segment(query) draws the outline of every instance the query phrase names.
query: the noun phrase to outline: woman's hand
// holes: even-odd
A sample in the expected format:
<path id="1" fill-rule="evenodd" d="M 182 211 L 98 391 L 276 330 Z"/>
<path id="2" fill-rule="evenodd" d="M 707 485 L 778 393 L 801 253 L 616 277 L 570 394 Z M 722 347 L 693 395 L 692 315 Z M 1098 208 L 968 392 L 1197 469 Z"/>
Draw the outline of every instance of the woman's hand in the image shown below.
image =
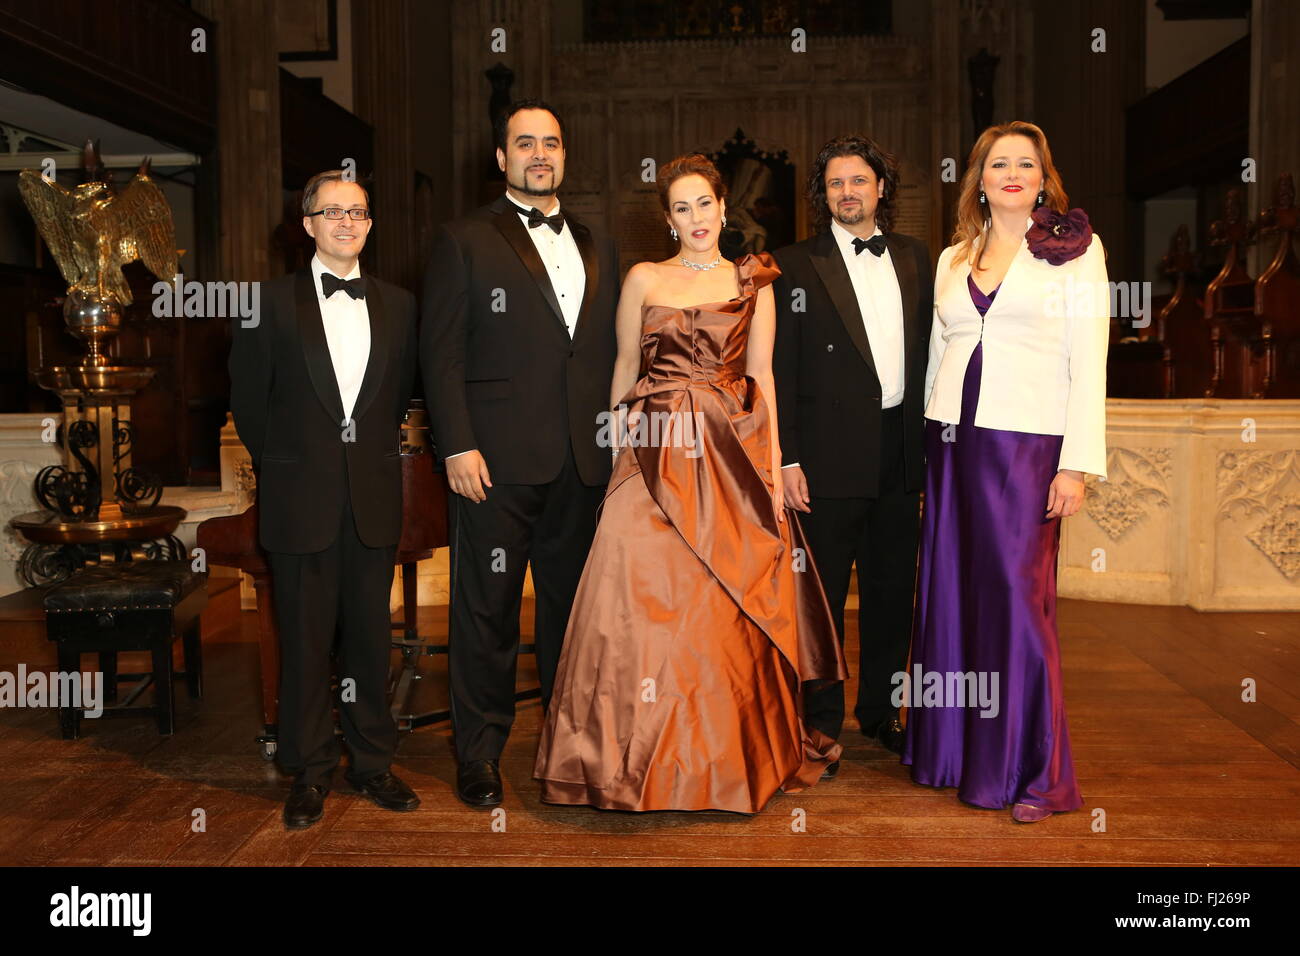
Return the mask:
<path id="1" fill-rule="evenodd" d="M 1074 470 L 1060 470 L 1054 477 L 1049 489 L 1045 518 L 1067 517 L 1077 513 L 1082 505 L 1085 494 L 1085 486 L 1082 472 Z"/>

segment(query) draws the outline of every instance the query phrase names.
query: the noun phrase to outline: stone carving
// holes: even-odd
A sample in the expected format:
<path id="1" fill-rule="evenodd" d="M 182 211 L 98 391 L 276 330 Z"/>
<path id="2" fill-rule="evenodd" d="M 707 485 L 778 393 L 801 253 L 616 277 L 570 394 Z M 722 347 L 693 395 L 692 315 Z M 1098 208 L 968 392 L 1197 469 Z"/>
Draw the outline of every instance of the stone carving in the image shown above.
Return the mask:
<path id="1" fill-rule="evenodd" d="M 1300 478 L 1300 450 L 1294 450 L 1220 451 L 1217 462 L 1217 511 L 1220 518 L 1229 517 L 1233 507 L 1242 506 L 1246 515 L 1267 510 L 1275 496 L 1290 477 Z"/>
<path id="2" fill-rule="evenodd" d="M 840 78 L 842 65 L 854 56 L 868 56 L 873 69 L 859 78 L 865 83 L 873 77 L 889 77 L 892 82 L 924 81 L 929 67 L 929 52 L 910 37 L 884 36 L 818 36 L 806 55 L 790 56 L 790 37 L 709 38 L 567 44 L 557 49 L 551 61 L 552 87 L 560 91 L 619 93 L 642 92 L 654 77 L 674 77 L 677 89 L 697 81 L 711 88 L 746 90 L 757 85 L 808 84 L 827 74 Z"/>
<path id="3" fill-rule="evenodd" d="M 234 467 L 238 490 L 241 496 L 250 500 L 254 497 L 256 485 L 256 477 L 252 465 L 251 458 L 244 457 L 236 461 Z"/>
<path id="4" fill-rule="evenodd" d="M 37 506 L 32 490 L 35 477 L 40 468 L 38 464 L 20 459 L 0 462 L 0 527 L 3 531 L 0 544 L 0 559 L 13 562 L 19 558 L 26 545 L 9 526 L 9 520 L 18 515 L 32 510 Z"/>
<path id="5" fill-rule="evenodd" d="M 1169 483 L 1172 473 L 1172 449 L 1168 447 L 1146 447 L 1134 449 L 1111 447 L 1108 451 L 1107 469 L 1110 477 L 1104 482 L 1088 475 L 1084 510 L 1111 539 L 1117 541 L 1132 527 L 1142 520 L 1152 508 L 1169 506 Z"/>
<path id="6" fill-rule="evenodd" d="M 1235 508 L 1244 516 L 1262 513 L 1267 516 L 1265 521 L 1244 536 L 1289 580 L 1296 581 L 1300 576 L 1300 486 L 1300 449 L 1276 451 L 1219 452 L 1217 466 L 1217 516 L 1221 519 L 1231 518 Z M 1290 488 L 1286 487 L 1293 478 L 1296 483 Z"/>
<path id="7" fill-rule="evenodd" d="M 1278 569 L 1289 581 L 1296 581 L 1300 576 L 1300 495 L 1284 495 L 1275 503 L 1276 509 L 1266 522 L 1246 536 Z"/>

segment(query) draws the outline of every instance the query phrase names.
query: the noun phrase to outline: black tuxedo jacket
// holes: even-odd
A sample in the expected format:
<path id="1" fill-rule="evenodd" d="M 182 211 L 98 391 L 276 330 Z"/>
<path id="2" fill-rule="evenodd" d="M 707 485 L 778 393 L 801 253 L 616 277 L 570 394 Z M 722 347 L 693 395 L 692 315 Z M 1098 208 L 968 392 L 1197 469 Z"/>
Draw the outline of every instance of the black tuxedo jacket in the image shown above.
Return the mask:
<path id="1" fill-rule="evenodd" d="M 572 341 L 545 267 L 512 202 L 503 194 L 496 201 L 440 228 L 425 275 L 420 358 L 434 441 L 440 459 L 476 447 L 485 459 L 494 484 L 543 484 L 557 477 L 570 446 L 584 485 L 605 485 L 611 473 L 611 449 L 597 445 L 598 415 L 607 409 L 616 349 L 614 320 L 620 281 L 614 243 L 561 208 L 582 257 L 586 275 L 584 298 Z"/>
<path id="2" fill-rule="evenodd" d="M 406 291 L 366 275 L 367 303 L 371 338 L 369 358 L 352 417 L 351 441 L 345 440 L 344 413 L 310 268 L 261 284 L 259 324 L 248 329 L 234 319 L 230 359 L 231 407 L 238 434 L 250 453 L 258 479 L 260 543 L 267 551 L 302 554 L 324 551 L 336 537 L 345 494 L 349 497 L 359 538 L 368 547 L 394 546 L 400 538 L 402 510 L 400 427 L 413 389 L 416 366 L 416 310 L 414 297 Z"/>
<path id="3" fill-rule="evenodd" d="M 832 234 L 827 231 L 773 253 L 782 274 L 773 286 L 778 320 L 773 362 L 783 464 L 799 462 L 807 477 L 810 495 L 830 498 L 875 497 L 878 492 L 882 392 L 872 353 L 848 271 Z M 933 278 L 928 249 L 920 240 L 893 232 L 887 236 L 887 245 L 899 284 L 904 315 L 904 448 L 907 491 L 918 490 L 923 486 L 924 448 L 924 388 L 933 306 Z M 803 312 L 794 311 L 793 290 L 803 290 Z"/>

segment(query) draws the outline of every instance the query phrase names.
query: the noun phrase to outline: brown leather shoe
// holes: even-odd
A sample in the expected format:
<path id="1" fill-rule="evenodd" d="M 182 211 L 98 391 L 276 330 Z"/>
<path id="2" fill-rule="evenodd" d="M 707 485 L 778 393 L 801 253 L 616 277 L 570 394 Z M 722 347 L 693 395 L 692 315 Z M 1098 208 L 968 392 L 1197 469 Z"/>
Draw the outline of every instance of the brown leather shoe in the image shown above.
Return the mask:
<path id="1" fill-rule="evenodd" d="M 420 799 L 411 788 L 390 772 L 386 771 L 361 779 L 357 778 L 350 771 L 344 776 L 356 791 L 384 809 L 402 812 L 416 810 L 420 805 Z"/>
<path id="2" fill-rule="evenodd" d="M 327 787 L 320 785 L 306 785 L 296 784 L 292 786 L 283 811 L 283 819 L 285 827 L 290 830 L 305 829 L 317 823 L 323 817 L 323 804 L 328 791 Z"/>

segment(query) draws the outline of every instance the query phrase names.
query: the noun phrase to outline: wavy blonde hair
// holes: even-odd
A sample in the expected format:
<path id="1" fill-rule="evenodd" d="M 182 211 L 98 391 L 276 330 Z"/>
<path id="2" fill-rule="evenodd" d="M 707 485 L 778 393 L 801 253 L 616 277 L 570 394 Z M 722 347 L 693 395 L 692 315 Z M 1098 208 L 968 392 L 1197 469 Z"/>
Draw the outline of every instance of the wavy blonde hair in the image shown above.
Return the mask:
<path id="1" fill-rule="evenodd" d="M 1046 136 L 1038 125 L 1023 121 L 1013 121 L 987 128 L 980 136 L 971 150 L 963 177 L 957 207 L 957 217 L 951 244 L 958 247 L 949 264 L 955 268 L 959 261 L 971 262 L 975 270 L 980 269 L 985 244 L 979 241 L 991 221 L 986 205 L 982 207 L 978 199 L 984 164 L 996 141 L 1003 136 L 1018 135 L 1028 138 L 1036 149 L 1043 174 L 1044 205 L 1061 214 L 1068 212 L 1068 198 L 1053 162 Z"/>

